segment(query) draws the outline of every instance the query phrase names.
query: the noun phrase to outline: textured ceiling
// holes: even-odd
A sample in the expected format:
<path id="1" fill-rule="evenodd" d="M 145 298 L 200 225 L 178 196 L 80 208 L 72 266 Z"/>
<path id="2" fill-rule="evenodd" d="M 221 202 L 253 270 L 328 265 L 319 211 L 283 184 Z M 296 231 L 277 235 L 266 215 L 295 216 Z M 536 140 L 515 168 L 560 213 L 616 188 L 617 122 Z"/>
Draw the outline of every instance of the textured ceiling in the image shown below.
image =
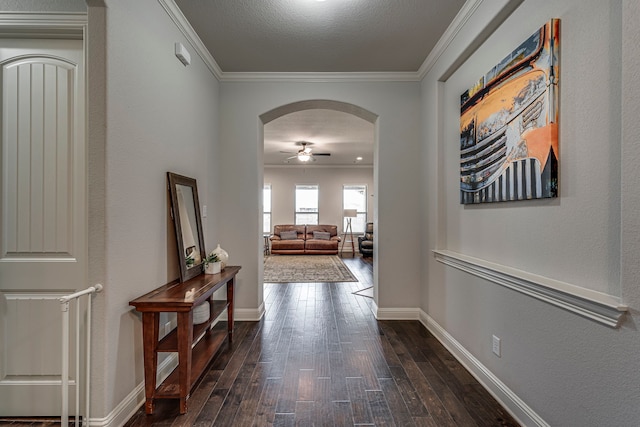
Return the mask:
<path id="1" fill-rule="evenodd" d="M 223 72 L 334 72 L 417 71 L 464 3 L 463 0 L 209 0 L 174 0 L 217 62 Z"/>
<path id="2" fill-rule="evenodd" d="M 301 164 L 297 159 L 286 160 L 300 150 L 300 141 L 311 142 L 312 153 L 330 153 L 332 156 L 317 156 L 311 165 L 315 166 L 336 165 L 351 165 L 358 164 L 371 166 L 373 162 L 374 125 L 368 121 L 347 113 L 323 109 L 312 109 L 292 113 L 282 116 L 266 124 L 264 128 L 264 165 Z M 355 161 L 358 156 L 362 157 L 362 161 Z"/>
<path id="3" fill-rule="evenodd" d="M 465 2 L 460 0 L 174 0 L 224 73 L 249 72 L 263 73 L 276 72 L 346 73 L 351 72 L 417 72 Z M 318 157 L 309 166 L 338 165 L 373 165 L 374 125 L 351 114 L 329 110 L 315 109 L 291 113 L 265 124 L 264 165 L 301 165 L 297 159 L 285 160 L 299 151 L 299 141 L 310 141 L 315 152 L 330 152 L 331 156 Z M 356 163 L 356 156 L 364 157 Z"/>

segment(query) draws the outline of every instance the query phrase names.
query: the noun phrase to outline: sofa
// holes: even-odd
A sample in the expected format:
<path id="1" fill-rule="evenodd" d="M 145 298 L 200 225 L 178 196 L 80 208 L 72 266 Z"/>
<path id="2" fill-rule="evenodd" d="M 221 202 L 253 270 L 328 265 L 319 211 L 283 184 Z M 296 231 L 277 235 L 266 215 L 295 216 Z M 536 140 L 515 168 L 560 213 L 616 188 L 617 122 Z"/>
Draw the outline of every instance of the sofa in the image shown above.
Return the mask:
<path id="1" fill-rule="evenodd" d="M 360 253 L 365 257 L 373 257 L 373 224 L 374 223 L 370 222 L 366 224 L 365 234 L 358 237 L 358 245 Z"/>
<path id="2" fill-rule="evenodd" d="M 270 237 L 272 254 L 338 254 L 338 250 L 340 239 L 335 225 L 274 225 L 274 234 Z"/>

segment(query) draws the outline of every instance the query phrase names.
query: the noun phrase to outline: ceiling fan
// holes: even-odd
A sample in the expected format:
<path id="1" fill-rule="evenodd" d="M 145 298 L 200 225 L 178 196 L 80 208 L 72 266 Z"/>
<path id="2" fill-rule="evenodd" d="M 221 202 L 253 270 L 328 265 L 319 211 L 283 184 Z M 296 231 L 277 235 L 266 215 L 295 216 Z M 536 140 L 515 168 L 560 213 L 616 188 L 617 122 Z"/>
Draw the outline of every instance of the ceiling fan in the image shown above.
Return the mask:
<path id="1" fill-rule="evenodd" d="M 287 158 L 286 160 L 297 159 L 302 162 L 316 161 L 315 156 L 330 156 L 330 153 L 312 153 L 312 149 L 309 145 L 314 144 L 309 142 L 301 141 L 296 143 L 296 144 L 301 146 L 301 149 L 296 152 L 293 156 Z M 284 153 L 292 154 L 291 152 L 287 152 L 281 151 Z"/>

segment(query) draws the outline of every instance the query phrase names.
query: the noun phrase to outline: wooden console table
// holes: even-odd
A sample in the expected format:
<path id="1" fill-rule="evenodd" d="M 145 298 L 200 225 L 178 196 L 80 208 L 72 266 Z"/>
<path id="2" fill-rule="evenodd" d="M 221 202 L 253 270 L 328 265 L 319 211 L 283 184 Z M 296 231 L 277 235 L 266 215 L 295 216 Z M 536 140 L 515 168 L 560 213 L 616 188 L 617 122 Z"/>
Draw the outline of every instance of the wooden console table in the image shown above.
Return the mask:
<path id="1" fill-rule="evenodd" d="M 145 392 L 146 396 L 145 409 L 147 414 L 152 414 L 154 410 L 154 399 L 179 399 L 180 413 L 187 413 L 187 401 L 193 386 L 203 373 L 216 352 L 224 342 L 227 335 L 231 343 L 233 335 L 233 305 L 235 277 L 241 266 L 226 266 L 220 274 L 201 274 L 185 282 L 165 285 L 135 299 L 129 303 L 142 313 L 144 360 Z M 157 362 L 157 352 L 178 352 L 178 367 L 156 388 Z M 177 316 L 177 327 L 159 341 L 159 320 L 161 312 L 175 312 Z M 210 315 L 208 320 L 201 324 L 193 325 L 193 310 L 199 303 L 210 301 Z M 218 319 L 227 308 L 228 331 L 213 331 L 210 326 Z M 212 300 L 213 293 L 226 284 L 227 296 L 226 301 Z"/>

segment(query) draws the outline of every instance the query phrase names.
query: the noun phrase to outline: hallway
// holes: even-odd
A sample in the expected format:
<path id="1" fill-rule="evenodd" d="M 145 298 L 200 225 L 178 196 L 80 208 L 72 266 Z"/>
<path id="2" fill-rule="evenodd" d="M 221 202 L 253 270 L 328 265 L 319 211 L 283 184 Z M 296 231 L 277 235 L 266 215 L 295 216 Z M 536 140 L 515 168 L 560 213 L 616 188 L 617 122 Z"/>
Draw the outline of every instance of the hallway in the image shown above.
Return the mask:
<path id="1" fill-rule="evenodd" d="M 376 321 L 370 309 L 373 300 L 353 293 L 372 284 L 372 264 L 359 257 L 343 259 L 360 282 L 295 284 L 264 284 L 266 315 L 260 322 L 236 322 L 233 345 L 223 348 L 191 396 L 187 415 L 179 415 L 177 401 L 158 401 L 154 415 L 146 416 L 141 408 L 125 426 L 291 426 L 295 425 L 336 426 L 370 425 L 421 426 L 512 426 L 518 425 L 482 387 L 418 321 Z"/>

